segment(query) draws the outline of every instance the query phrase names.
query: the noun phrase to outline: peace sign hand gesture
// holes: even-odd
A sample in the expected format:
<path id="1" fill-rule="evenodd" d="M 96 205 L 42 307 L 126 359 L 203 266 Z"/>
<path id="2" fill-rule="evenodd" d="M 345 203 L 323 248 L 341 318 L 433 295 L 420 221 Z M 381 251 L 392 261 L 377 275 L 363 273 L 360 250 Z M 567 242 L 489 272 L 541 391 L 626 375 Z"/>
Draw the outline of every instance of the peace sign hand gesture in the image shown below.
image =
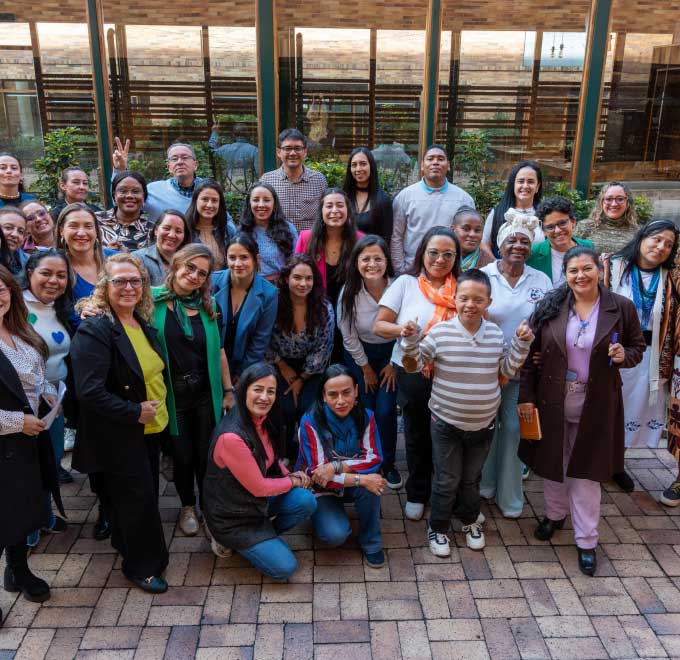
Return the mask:
<path id="1" fill-rule="evenodd" d="M 115 148 L 113 154 L 113 165 L 115 170 L 122 171 L 127 170 L 128 156 L 130 145 L 130 140 L 126 138 L 124 147 L 119 137 L 115 137 Z"/>

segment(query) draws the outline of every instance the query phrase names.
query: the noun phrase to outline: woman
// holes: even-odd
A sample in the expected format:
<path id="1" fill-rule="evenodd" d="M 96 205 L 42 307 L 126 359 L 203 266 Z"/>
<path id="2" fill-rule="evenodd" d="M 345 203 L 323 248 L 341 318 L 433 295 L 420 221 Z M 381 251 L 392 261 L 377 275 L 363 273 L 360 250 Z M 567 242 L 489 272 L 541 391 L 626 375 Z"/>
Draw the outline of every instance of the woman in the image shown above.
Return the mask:
<path id="1" fill-rule="evenodd" d="M 497 244 L 497 237 L 499 229 L 506 221 L 505 214 L 510 210 L 528 215 L 533 216 L 542 196 L 543 181 L 540 167 L 535 161 L 525 160 L 514 166 L 510 172 L 505 191 L 500 201 L 489 214 L 485 222 L 482 240 L 482 249 L 500 259 L 500 254 Z M 536 227 L 534 234 L 533 243 L 541 243 L 545 237 L 540 227 Z"/>
<path id="2" fill-rule="evenodd" d="M 538 442 L 520 441 L 519 458 L 544 479 L 545 516 L 535 531 L 536 538 L 543 541 L 550 540 L 555 530 L 563 527 L 567 514 L 571 514 L 580 570 L 587 575 L 595 574 L 601 492 L 600 484 L 623 470 L 624 440 L 624 416 L 619 369 L 633 367 L 641 361 L 645 345 L 635 307 L 629 300 L 611 292 L 599 283 L 601 273 L 597 252 L 585 245 L 569 249 L 564 260 L 566 283 L 548 294 L 539 304 L 532 318 L 532 325 L 536 337 L 521 373 L 520 414 L 528 421 L 537 407 L 540 418 L 543 438 Z M 532 357 L 537 352 L 541 353 L 540 367 Z"/>
<path id="3" fill-rule="evenodd" d="M 96 214 L 101 227 L 102 247 L 108 248 L 112 250 L 131 252 L 146 247 L 149 243 L 152 225 L 143 209 L 144 204 L 148 196 L 146 179 L 138 172 L 134 171 L 123 171 L 115 175 L 111 184 L 111 191 L 114 203 L 113 208 L 107 211 L 101 211 Z"/>
<path id="4" fill-rule="evenodd" d="M 382 296 L 395 277 L 386 241 L 376 235 L 368 235 L 359 239 L 350 257 L 353 266 L 349 268 L 346 283 L 341 291 L 337 309 L 338 326 L 342 334 L 345 352 L 345 363 L 359 384 L 359 399 L 364 407 L 374 411 L 383 451 L 382 472 L 390 489 L 400 489 L 404 482 L 395 467 L 397 432 L 396 407 L 396 370 L 390 362 L 395 340 L 385 339 L 374 334 L 373 330 Z"/>
<path id="5" fill-rule="evenodd" d="M 657 448 L 665 426 L 668 380 L 660 378 L 660 356 L 667 341 L 670 329 L 667 318 L 670 305 L 665 302 L 672 293 L 669 269 L 673 267 L 677 250 L 678 230 L 673 222 L 665 220 L 649 222 L 639 230 L 634 239 L 619 252 L 604 260 L 604 283 L 611 291 L 627 298 L 635 305 L 647 347 L 642 360 L 635 368 L 621 370 L 624 413 L 625 447 L 642 447 Z M 626 471 L 614 474 L 613 479 L 625 492 L 632 492 L 635 484 Z"/>
<path id="6" fill-rule="evenodd" d="M 614 181 L 608 183 L 601 189 L 594 207 L 588 219 L 577 224 L 575 235 L 593 242 L 599 254 L 609 254 L 617 252 L 633 239 L 640 226 L 639 220 L 634 204 L 634 197 L 629 187 L 624 183 Z"/>
<path id="7" fill-rule="evenodd" d="M 0 209 L 0 226 L 9 251 L 9 261 L 10 269 L 15 276 L 22 274 L 28 256 L 22 249 L 25 240 L 27 228 L 27 221 L 25 215 L 18 208 L 6 205 Z"/>
<path id="8" fill-rule="evenodd" d="M 298 239 L 298 233 L 294 225 L 284 217 L 276 191 L 268 184 L 260 182 L 254 184 L 249 190 L 240 223 L 240 230 L 253 238 L 257 244 L 260 256 L 260 274 L 272 282 L 276 280 L 284 264 L 292 254 Z"/>
<path id="9" fill-rule="evenodd" d="M 86 201 L 89 193 L 89 178 L 85 170 L 78 166 L 66 167 L 62 173 L 58 184 L 61 197 L 57 203 L 52 207 L 51 214 L 54 221 L 58 218 L 59 214 L 64 207 L 73 203 L 84 203 L 94 212 L 102 212 L 101 208 Z"/>
<path id="10" fill-rule="evenodd" d="M 192 536 L 200 530 L 196 506 L 194 478 L 199 489 L 199 503 L 203 509 L 202 489 L 208 457 L 208 451 L 211 433 L 222 417 L 222 410 L 234 406 L 231 377 L 224 349 L 221 345 L 221 333 L 218 321 L 218 309 L 210 294 L 210 277 L 214 264 L 214 257 L 208 247 L 200 244 L 190 244 L 173 255 L 165 282 L 162 286 L 153 289 L 154 307 L 153 324 L 158 333 L 162 356 L 166 365 L 165 382 L 173 462 L 174 483 L 182 504 L 178 525 L 185 535 Z"/>
<path id="11" fill-rule="evenodd" d="M 132 253 L 143 262 L 149 274 L 151 286 L 160 286 L 166 278 L 170 262 L 174 254 L 180 249 L 191 242 L 191 231 L 184 214 L 176 210 L 169 209 L 160 213 L 154 224 L 149 237 L 150 245 Z"/>
<path id="12" fill-rule="evenodd" d="M 489 253 L 481 249 L 484 222 L 480 212 L 469 206 L 461 206 L 453 217 L 452 229 L 458 238 L 461 249 L 461 272 L 473 269 L 480 269 L 494 260 Z"/>
<path id="13" fill-rule="evenodd" d="M 221 420 L 210 447 L 208 467 L 205 482 L 206 521 L 213 539 L 213 550 L 223 556 L 223 549 L 233 549 L 267 576 L 279 581 L 287 580 L 298 568 L 295 556 L 280 534 L 308 518 L 316 509 L 315 497 L 308 491 L 311 481 L 303 472 L 289 473 L 283 462 L 284 445 L 280 431 L 277 397 L 277 377 L 272 366 L 259 361 L 245 370 L 237 387 L 236 406 Z"/>
<path id="14" fill-rule="evenodd" d="M 41 398 L 51 406 L 56 402 L 55 390 L 46 378 L 45 371 L 47 348 L 44 342 L 27 321 L 28 314 L 19 285 L 5 266 L 0 266 L 0 416 L 2 420 L 0 431 L 0 550 L 6 549 L 6 566 L 4 576 L 4 589 L 10 592 L 22 592 L 26 599 L 35 602 L 42 602 L 50 598 L 50 589 L 45 581 L 32 574 L 28 566 L 26 539 L 28 534 L 49 524 L 44 491 L 51 491 L 60 512 L 64 515 L 58 488 L 53 453 L 44 422 L 40 419 L 46 412 L 41 405 Z"/>
<path id="15" fill-rule="evenodd" d="M 294 461 L 297 456 L 297 448 L 293 443 L 295 424 L 313 402 L 320 376 L 328 364 L 333 346 L 334 314 L 332 306 L 324 295 L 320 272 L 311 258 L 305 254 L 293 256 L 282 270 L 279 281 L 279 297 L 277 315 L 266 356 L 267 361 L 276 365 L 284 421 L 286 428 L 287 455 Z"/>
<path id="16" fill-rule="evenodd" d="M 17 206 L 22 202 L 28 199 L 35 199 L 35 195 L 25 192 L 23 182 L 23 174 L 21 162 L 17 156 L 8 152 L 0 152 L 0 209 L 6 205 Z"/>
<path id="17" fill-rule="evenodd" d="M 480 269 L 490 277 L 492 302 L 487 311 L 488 319 L 497 324 L 503 332 L 505 341 L 509 346 L 521 321 L 529 319 L 537 303 L 553 287 L 548 275 L 526 265 L 538 225 L 538 218 L 509 210 L 507 214 L 508 219 L 498 232 L 497 241 L 501 259 Z M 501 403 L 497 415 L 493 441 L 483 469 L 480 490 L 482 497 L 489 499 L 494 498 L 504 518 L 519 518 L 523 510 L 524 502 L 522 483 L 523 467 L 517 456 L 519 437 L 519 420 L 517 412 L 517 399 L 519 391 L 519 377 L 502 386 Z"/>
<path id="18" fill-rule="evenodd" d="M 103 310 L 103 315 L 87 318 L 81 323 L 71 345 L 71 355 L 76 394 L 79 405 L 78 428 L 72 462 L 77 471 L 97 474 L 97 493 L 110 515 L 112 545 L 122 554 L 122 575 L 142 590 L 157 594 L 167 591 L 167 582 L 161 577 L 169 561 L 158 505 L 159 485 L 159 445 L 168 423 L 162 352 L 150 323 L 153 312 L 153 300 L 146 271 L 140 260 L 129 254 L 116 254 L 109 258 L 89 302 Z"/>
<path id="19" fill-rule="evenodd" d="M 45 206 L 37 200 L 27 200 L 19 206 L 27 221 L 27 234 L 24 240 L 22 248 L 27 254 L 32 253 L 37 250 L 47 250 L 55 247 L 56 242 L 54 221 L 52 216 Z"/>
<path id="20" fill-rule="evenodd" d="M 344 182 L 343 189 L 350 201 L 357 228 L 363 232 L 381 236 L 388 244 L 391 239 L 393 223 L 392 201 L 389 195 L 380 187 L 377 164 L 371 151 L 366 146 L 360 146 L 352 150 L 349 156 Z"/>
<path id="21" fill-rule="evenodd" d="M 387 482 L 379 473 L 382 457 L 379 434 L 374 414 L 363 407 L 358 395 L 358 382 L 345 366 L 333 363 L 322 375 L 314 404 L 301 420 L 299 433 L 300 451 L 297 467 L 311 477 L 317 496 L 317 511 L 311 516 L 315 532 L 323 542 L 333 546 L 342 545 L 351 534 L 351 526 L 344 507 L 345 502 L 354 502 L 359 522 L 358 541 L 368 566 L 374 568 L 382 567 L 385 562 L 380 524 L 380 499 Z"/>
<path id="22" fill-rule="evenodd" d="M 227 211 L 223 190 L 220 184 L 213 180 L 204 180 L 195 187 L 186 215 L 192 234 L 192 242 L 199 242 L 209 246 L 215 258 L 215 269 L 220 270 L 224 268 L 226 263 L 225 248 L 229 239 L 235 232 L 235 228 Z"/>
<path id="23" fill-rule="evenodd" d="M 212 280 L 212 288 L 213 294 L 224 315 L 224 321 L 222 329 L 222 340 L 233 377 L 237 379 L 243 370 L 256 362 L 263 361 L 269 344 L 277 314 L 278 300 L 278 289 L 257 272 L 261 262 L 257 244 L 249 234 L 241 231 L 230 240 L 227 250 L 227 269 L 213 273 Z"/>
<path id="24" fill-rule="evenodd" d="M 454 298 L 457 278 L 460 268 L 460 249 L 457 237 L 450 229 L 443 227 L 432 227 L 424 236 L 417 250 L 411 271 L 397 278 L 382 296 L 374 327 L 374 334 L 390 341 L 399 338 L 406 323 L 416 318 L 426 334 L 435 323 L 453 318 L 456 312 Z M 428 404 L 431 392 L 430 373 L 407 373 L 403 368 L 400 344 L 397 340 L 392 351 L 391 362 L 396 365 L 397 401 L 403 414 L 407 462 L 409 474 L 406 484 L 407 498 L 404 515 L 411 520 L 421 520 L 425 504 L 429 499 L 431 490 L 432 454 Z"/>

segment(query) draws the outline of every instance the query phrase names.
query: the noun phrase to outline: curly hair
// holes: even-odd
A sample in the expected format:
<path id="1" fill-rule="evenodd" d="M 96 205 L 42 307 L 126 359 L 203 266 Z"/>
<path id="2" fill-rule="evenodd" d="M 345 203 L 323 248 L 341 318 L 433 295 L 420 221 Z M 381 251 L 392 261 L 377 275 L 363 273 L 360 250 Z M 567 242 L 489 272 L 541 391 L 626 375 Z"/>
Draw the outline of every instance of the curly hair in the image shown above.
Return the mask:
<path id="1" fill-rule="evenodd" d="M 279 291 L 279 296 L 276 325 L 285 333 L 293 333 L 294 319 L 293 305 L 288 284 L 290 276 L 295 267 L 299 265 L 306 265 L 311 269 L 313 276 L 313 287 L 306 300 L 307 305 L 306 314 L 306 324 L 307 332 L 310 333 L 329 321 L 323 284 L 320 272 L 313 259 L 308 254 L 297 254 L 292 257 L 281 270 L 277 284 Z"/>
<path id="2" fill-rule="evenodd" d="M 212 320 L 215 318 L 216 314 L 213 308 L 213 303 L 211 293 L 211 275 L 214 269 L 215 263 L 215 258 L 213 253 L 206 245 L 199 243 L 190 243 L 179 250 L 174 254 L 170 262 L 168 271 L 164 283 L 168 290 L 172 291 L 176 274 L 180 267 L 185 265 L 192 260 L 199 257 L 205 258 L 209 260 L 208 275 L 199 288 L 199 292 L 204 310 Z"/>
<path id="3" fill-rule="evenodd" d="M 293 236 L 282 208 L 277 194 L 273 187 L 266 183 L 262 182 L 256 182 L 249 188 L 242 214 L 240 222 L 240 230 L 252 236 L 256 226 L 256 221 L 251 206 L 251 197 L 255 189 L 259 188 L 263 188 L 269 191 L 273 198 L 274 206 L 266 228 L 266 235 L 272 240 L 283 255 L 286 260 L 293 254 L 294 247 L 293 242 Z"/>
<path id="4" fill-rule="evenodd" d="M 623 226 L 637 227 L 640 223 L 639 218 L 634 205 L 634 196 L 629 186 L 623 182 L 611 181 L 602 187 L 588 221 L 592 223 L 594 229 L 598 227 L 607 217 L 604 210 L 604 199 L 607 192 L 610 188 L 617 186 L 623 188 L 627 201 L 627 208 L 619 222 Z"/>
<path id="5" fill-rule="evenodd" d="M 113 322 L 113 315 L 108 294 L 109 274 L 110 267 L 115 264 L 124 263 L 130 264 L 136 268 L 143 280 L 142 289 L 142 296 L 136 307 L 138 314 L 147 322 L 151 322 L 154 309 L 154 303 L 149 282 L 150 280 L 147 269 L 139 258 L 129 253 L 119 253 L 111 256 L 107 259 L 100 277 L 91 295 L 87 298 L 81 299 L 76 305 L 76 311 L 80 312 L 86 306 L 96 306 Z"/>

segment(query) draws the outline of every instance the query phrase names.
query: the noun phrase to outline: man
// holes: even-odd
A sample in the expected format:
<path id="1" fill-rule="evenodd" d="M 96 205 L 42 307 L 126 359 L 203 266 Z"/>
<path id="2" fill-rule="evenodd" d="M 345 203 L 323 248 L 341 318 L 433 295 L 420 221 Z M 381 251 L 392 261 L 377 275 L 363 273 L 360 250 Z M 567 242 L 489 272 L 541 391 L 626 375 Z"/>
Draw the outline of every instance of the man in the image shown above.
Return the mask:
<path id="1" fill-rule="evenodd" d="M 404 273 L 412 266 L 417 248 L 424 234 L 433 226 L 451 227 L 454 216 L 460 207 L 464 205 L 474 208 L 474 201 L 468 193 L 448 181 L 446 177 L 450 164 L 444 147 L 435 144 L 428 147 L 425 152 L 421 166 L 423 176 L 420 181 L 402 190 L 395 198 L 393 203 L 394 219 L 391 247 L 391 252 L 395 270 L 399 273 Z"/>
<path id="2" fill-rule="evenodd" d="M 289 128 L 282 131 L 278 137 L 277 157 L 283 162 L 281 168 L 266 173 L 261 177 L 261 181 L 272 186 L 276 191 L 283 211 L 287 219 L 292 222 L 299 232 L 304 229 L 311 229 L 318 213 L 318 207 L 321 196 L 327 190 L 327 183 L 325 177 L 320 173 L 305 167 L 304 163 L 307 153 L 307 138 L 299 131 L 293 128 Z"/>
<path id="3" fill-rule="evenodd" d="M 182 143 L 174 143 L 167 149 L 167 166 L 172 178 L 148 183 L 148 194 L 144 209 L 153 223 L 163 210 L 174 209 L 186 213 L 196 186 L 203 180 L 195 174 L 198 167 L 198 162 L 193 148 L 190 144 Z M 115 141 L 116 147 L 113 154 L 114 176 L 119 172 L 127 169 L 130 140 L 126 139 L 124 147 L 120 139 L 116 136 Z"/>
<path id="4" fill-rule="evenodd" d="M 233 142 L 219 146 L 219 121 L 213 125 L 208 144 L 210 149 L 224 164 L 226 177 L 230 180 L 240 176 L 244 176 L 245 184 L 249 185 L 256 180 L 259 166 L 258 157 L 258 148 L 247 141 L 247 128 L 242 124 L 238 123 L 233 125 Z"/>
<path id="5" fill-rule="evenodd" d="M 544 233 L 547 239 L 540 243 L 533 245 L 527 265 L 543 272 L 551 279 L 554 289 L 565 281 L 562 267 L 565 253 L 571 248 L 579 245 L 594 246 L 591 241 L 574 237 L 573 233 L 577 223 L 572 203 L 566 198 L 556 196 L 542 200 L 537 212 Z"/>
<path id="6" fill-rule="evenodd" d="M 486 252 L 481 250 L 480 246 L 482 241 L 484 221 L 480 213 L 472 207 L 461 206 L 454 216 L 451 228 L 459 240 L 461 252 L 460 258 L 461 270 L 480 269 L 495 259 Z"/>

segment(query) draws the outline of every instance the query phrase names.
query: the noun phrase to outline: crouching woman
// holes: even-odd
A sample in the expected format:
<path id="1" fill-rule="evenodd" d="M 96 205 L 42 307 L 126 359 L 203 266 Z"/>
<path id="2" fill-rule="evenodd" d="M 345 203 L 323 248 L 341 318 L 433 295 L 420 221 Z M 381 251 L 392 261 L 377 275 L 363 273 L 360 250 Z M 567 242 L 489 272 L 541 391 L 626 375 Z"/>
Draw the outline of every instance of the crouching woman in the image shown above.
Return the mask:
<path id="1" fill-rule="evenodd" d="M 311 479 L 301 472 L 290 473 L 281 461 L 284 454 L 284 440 L 280 431 L 275 368 L 261 361 L 247 368 L 241 375 L 236 394 L 237 403 L 221 421 L 212 437 L 204 486 L 204 515 L 213 540 L 213 549 L 218 555 L 224 549 L 233 549 L 264 574 L 276 580 L 286 581 L 297 569 L 296 558 L 286 543 L 279 535 L 312 515 L 316 509 L 315 497 L 307 488 L 311 485 Z"/>

